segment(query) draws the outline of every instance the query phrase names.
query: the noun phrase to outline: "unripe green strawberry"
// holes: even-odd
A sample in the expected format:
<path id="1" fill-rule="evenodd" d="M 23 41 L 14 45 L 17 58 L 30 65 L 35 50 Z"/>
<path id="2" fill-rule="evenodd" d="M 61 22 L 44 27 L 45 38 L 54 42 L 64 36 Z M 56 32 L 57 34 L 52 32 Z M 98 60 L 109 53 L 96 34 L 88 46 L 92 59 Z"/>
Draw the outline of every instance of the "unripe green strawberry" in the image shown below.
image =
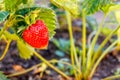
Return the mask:
<path id="1" fill-rule="evenodd" d="M 49 39 L 48 30 L 45 24 L 42 20 L 38 20 L 34 23 L 36 24 L 33 24 L 23 31 L 22 36 L 22 37 L 24 40 L 26 42 L 33 47 L 41 49 L 45 49 L 48 45 Z"/>

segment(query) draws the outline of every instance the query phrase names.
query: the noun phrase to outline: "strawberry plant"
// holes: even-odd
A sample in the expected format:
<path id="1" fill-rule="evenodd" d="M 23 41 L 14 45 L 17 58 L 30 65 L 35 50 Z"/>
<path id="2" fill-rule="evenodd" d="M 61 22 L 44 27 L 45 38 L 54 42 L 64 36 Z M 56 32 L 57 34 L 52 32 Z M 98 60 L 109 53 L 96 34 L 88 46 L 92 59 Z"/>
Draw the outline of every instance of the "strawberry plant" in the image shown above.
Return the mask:
<path id="1" fill-rule="evenodd" d="M 120 27 L 120 26 L 118 26 L 106 36 L 105 40 L 103 40 L 96 51 L 94 51 L 95 47 L 97 43 L 96 43 L 100 34 L 102 31 L 105 20 L 107 16 L 111 12 L 113 12 L 117 10 L 120 10 L 119 4 L 114 3 L 112 0 L 83 0 L 83 2 L 78 0 L 50 0 L 53 4 L 60 8 L 64 9 L 66 11 L 66 15 L 68 26 L 69 33 L 70 37 L 70 50 L 71 62 L 73 67 L 79 69 L 79 71 L 74 69 L 73 73 L 74 71 L 75 80 L 92 80 L 93 75 L 96 69 L 100 62 L 105 56 L 107 54 L 108 54 L 111 49 L 118 43 L 119 39 L 114 41 L 108 48 L 103 51 L 102 50 L 106 44 L 113 35 L 113 34 L 117 32 Z M 86 47 L 87 49 L 86 27 L 86 17 L 99 11 L 102 11 L 104 14 L 104 16 L 97 30 L 93 30 L 96 31 L 95 35 L 89 45 L 89 49 L 87 51 Z M 77 55 L 73 38 L 72 27 L 72 17 L 76 17 L 79 16 L 82 18 L 82 52 L 80 56 Z M 107 80 L 109 79 L 104 79 Z M 72 8 L 71 6 L 72 4 Z M 79 7 L 80 5 L 80 9 Z M 119 77 L 118 75 L 117 77 Z M 113 79 L 112 77 L 111 79 Z"/>
<path id="2" fill-rule="evenodd" d="M 8 0 L 4 0 L 0 1 L 0 23 L 4 24 L 3 25 L 3 27 L 1 27 L 0 33 L 0 37 L 1 41 L 2 39 L 6 41 L 7 44 L 5 50 L 0 58 L 0 60 L 2 60 L 6 54 L 9 48 L 11 41 L 13 41 L 13 40 L 17 42 L 17 45 L 19 52 L 20 57 L 24 59 L 29 59 L 34 55 L 38 57 L 39 59 L 43 61 L 43 63 L 49 66 L 62 75 L 66 78 L 68 79 L 69 77 L 61 71 L 58 69 L 45 59 L 39 54 L 34 50 L 37 49 L 47 49 L 48 43 L 49 45 L 49 40 L 54 36 L 56 27 L 56 16 L 53 10 L 49 8 L 39 6 L 35 6 L 35 5 L 31 3 L 35 1 L 33 0 L 14 0 L 16 1 Z M 20 75 L 17 73 L 13 74 L 10 75 Z M 9 77 L 11 76 L 9 75 L 8 75 Z"/>
<path id="3" fill-rule="evenodd" d="M 95 72 L 97 67 L 101 61 L 116 44 L 119 44 L 120 40 L 119 39 L 119 30 L 120 26 L 118 26 L 108 34 L 106 34 L 106 37 L 98 47 L 99 48 L 95 51 L 94 51 L 98 38 L 103 29 L 103 26 L 105 22 L 105 20 L 107 16 L 111 12 L 115 12 L 119 23 L 118 15 L 118 11 L 117 13 L 116 10 L 120 10 L 120 5 L 115 3 L 111 0 L 85 0 L 81 1 L 77 0 L 50 0 L 51 3 L 59 8 L 61 8 L 65 10 L 66 17 L 68 26 L 70 40 L 70 44 L 68 47 L 64 47 L 64 49 L 59 46 L 61 46 L 60 44 L 56 44 L 58 48 L 65 52 L 65 48 L 69 50 L 70 50 L 71 63 L 55 60 L 49 60 L 49 61 L 42 57 L 36 50 L 47 49 L 47 48 L 49 44 L 49 40 L 51 40 L 55 34 L 56 25 L 57 21 L 56 20 L 56 16 L 55 12 L 51 9 L 47 7 L 44 7 L 38 6 L 34 4 L 34 0 L 13 0 L 15 1 L 9 0 L 1 0 L 0 3 L 0 22 L 3 26 L 0 29 L 0 40 L 4 40 L 7 43 L 4 51 L 0 58 L 1 61 L 5 56 L 10 46 L 10 44 L 13 40 L 17 42 L 17 49 L 18 47 L 20 57 L 24 59 L 29 59 L 33 56 L 35 56 L 39 58 L 43 62 L 28 69 L 20 72 L 7 75 L 7 77 L 10 77 L 20 75 L 26 73 L 30 71 L 35 67 L 40 67 L 41 65 L 41 76 L 48 66 L 63 76 L 66 80 L 70 80 L 70 77 L 53 65 L 54 63 L 58 63 L 59 67 L 63 70 L 64 70 L 64 66 L 68 65 L 67 69 L 70 69 L 70 74 L 74 74 L 75 80 L 92 80 L 92 78 Z M 95 25 L 97 27 L 92 30 L 96 31 L 95 35 L 89 44 L 89 46 L 87 43 L 86 25 L 87 26 L 86 22 L 87 16 L 99 11 L 103 11 L 104 16 L 99 26 Z M 79 17 L 82 19 L 82 52 L 77 49 L 76 49 L 72 28 L 72 19 Z M 118 40 L 116 40 L 103 51 L 102 50 L 106 44 L 113 35 L 113 34 L 117 32 L 118 30 Z M 2 74 L 0 74 L 0 76 L 4 76 L 5 80 L 7 80 L 7 78 Z M 109 78 L 103 80 L 105 80 L 114 78 L 115 77 Z M 81 53 L 78 56 L 77 52 Z M 88 50 L 86 49 L 88 45 Z M 70 49 L 67 48 L 70 46 Z M 119 75 L 116 76 L 119 77 Z"/>

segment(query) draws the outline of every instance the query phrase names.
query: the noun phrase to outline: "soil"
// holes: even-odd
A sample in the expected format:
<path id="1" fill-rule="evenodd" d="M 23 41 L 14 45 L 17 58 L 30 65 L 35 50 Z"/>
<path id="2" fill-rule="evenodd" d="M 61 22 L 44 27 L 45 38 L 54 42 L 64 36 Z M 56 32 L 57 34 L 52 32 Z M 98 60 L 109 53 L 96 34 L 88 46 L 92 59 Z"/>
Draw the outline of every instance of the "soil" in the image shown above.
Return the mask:
<path id="1" fill-rule="evenodd" d="M 0 71 L 2 71 L 6 74 L 16 73 L 15 72 L 14 67 L 12 66 L 18 65 L 22 67 L 24 69 L 30 68 L 31 67 L 41 62 L 39 59 L 34 56 L 32 56 L 32 58 L 28 60 L 23 60 L 25 59 L 20 58 L 19 53 L 17 49 L 17 46 L 15 41 L 13 41 L 10 46 L 9 50 L 7 54 L 3 60 L 3 61 L 0 62 Z M 95 72 L 93 79 L 91 80 L 101 80 L 101 79 L 111 75 L 114 75 L 116 70 L 119 68 L 120 68 L 120 63 L 118 59 L 119 59 L 119 57 L 115 57 L 117 56 L 113 54 L 114 51 L 111 52 L 111 53 L 104 58 L 98 67 L 96 73 Z M 49 74 L 44 74 L 42 78 L 39 77 L 39 73 L 37 74 L 34 73 L 34 70 L 28 73 L 24 74 L 20 76 L 12 77 L 9 79 L 14 80 L 66 80 L 64 79 L 58 74 L 54 71 L 51 69 L 49 68 L 47 69 L 51 71 L 51 74 L 47 75 Z M 55 55 L 55 50 L 58 48 L 51 42 L 50 42 L 47 50 L 44 50 L 38 51 L 43 57 L 49 60 L 54 59 L 59 59 L 61 58 Z M 54 37 L 58 39 L 60 38 L 69 39 L 68 31 L 65 29 L 66 30 L 62 30 L 58 29 L 57 31 L 56 29 L 56 35 Z M 76 45 L 77 44 L 81 41 L 81 32 L 75 31 L 74 31 L 74 37 L 76 41 Z M 2 53 L 5 47 L 6 43 L 3 41 L 1 41 L 0 44 L 0 54 Z M 69 58 L 69 56 L 68 55 L 64 56 Z M 118 52 L 117 53 L 118 56 L 120 53 Z"/>

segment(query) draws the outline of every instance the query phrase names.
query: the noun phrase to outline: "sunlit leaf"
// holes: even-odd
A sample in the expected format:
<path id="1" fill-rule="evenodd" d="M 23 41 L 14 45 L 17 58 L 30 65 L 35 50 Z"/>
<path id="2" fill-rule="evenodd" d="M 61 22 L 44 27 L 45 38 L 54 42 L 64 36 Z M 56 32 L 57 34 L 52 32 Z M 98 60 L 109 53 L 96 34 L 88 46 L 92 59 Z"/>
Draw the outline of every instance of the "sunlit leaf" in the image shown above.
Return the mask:
<path id="1" fill-rule="evenodd" d="M 14 0 L 14 1 L 13 0 L 4 0 L 4 6 L 5 6 L 5 10 L 10 11 L 11 12 L 14 11 L 18 9 L 21 7 L 21 4 L 22 6 L 25 6 L 25 4 L 32 4 L 33 1 L 35 0 Z M 24 5 L 22 5 L 23 3 Z M 30 6 L 30 5 L 29 6 Z"/>
<path id="2" fill-rule="evenodd" d="M 71 14 L 75 16 L 79 15 L 79 1 L 77 0 L 50 0 L 53 4 L 59 7 L 69 11 Z"/>
<path id="3" fill-rule="evenodd" d="M 111 6 L 110 6 L 108 11 L 111 12 L 111 11 L 115 11 L 120 10 L 120 4 L 115 4 Z"/>
<path id="4" fill-rule="evenodd" d="M 17 40 L 18 38 L 19 37 L 15 34 L 12 34 L 7 31 L 4 32 L 5 37 L 11 40 Z"/>
<path id="5" fill-rule="evenodd" d="M 1 11 L 0 14 L 0 22 L 2 22 L 8 17 L 9 13 L 10 12 L 5 11 Z"/>
<path id="6" fill-rule="evenodd" d="M 5 8 L 5 10 L 12 12 L 13 11 L 17 9 L 18 9 L 19 6 L 22 2 L 22 0 L 13 0 L 15 1 L 11 0 L 4 0 Z"/>
<path id="7" fill-rule="evenodd" d="M 18 40 L 17 42 L 17 46 L 20 53 L 20 57 L 24 59 L 30 59 L 33 54 L 34 50 L 34 48 L 30 46 L 29 45 L 24 43 L 22 40 Z"/>

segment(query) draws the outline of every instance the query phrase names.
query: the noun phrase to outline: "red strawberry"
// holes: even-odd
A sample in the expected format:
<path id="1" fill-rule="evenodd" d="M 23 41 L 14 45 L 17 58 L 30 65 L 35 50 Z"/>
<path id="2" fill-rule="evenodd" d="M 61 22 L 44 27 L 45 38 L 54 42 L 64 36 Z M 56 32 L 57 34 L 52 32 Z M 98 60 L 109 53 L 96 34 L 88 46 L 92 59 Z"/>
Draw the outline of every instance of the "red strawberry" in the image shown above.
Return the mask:
<path id="1" fill-rule="evenodd" d="M 33 47 L 41 49 L 45 49 L 48 45 L 49 39 L 48 30 L 45 24 L 42 20 L 38 20 L 34 23 L 36 24 L 33 24 L 23 31 L 22 38 L 23 36 L 24 41 L 28 42 L 27 43 Z"/>

